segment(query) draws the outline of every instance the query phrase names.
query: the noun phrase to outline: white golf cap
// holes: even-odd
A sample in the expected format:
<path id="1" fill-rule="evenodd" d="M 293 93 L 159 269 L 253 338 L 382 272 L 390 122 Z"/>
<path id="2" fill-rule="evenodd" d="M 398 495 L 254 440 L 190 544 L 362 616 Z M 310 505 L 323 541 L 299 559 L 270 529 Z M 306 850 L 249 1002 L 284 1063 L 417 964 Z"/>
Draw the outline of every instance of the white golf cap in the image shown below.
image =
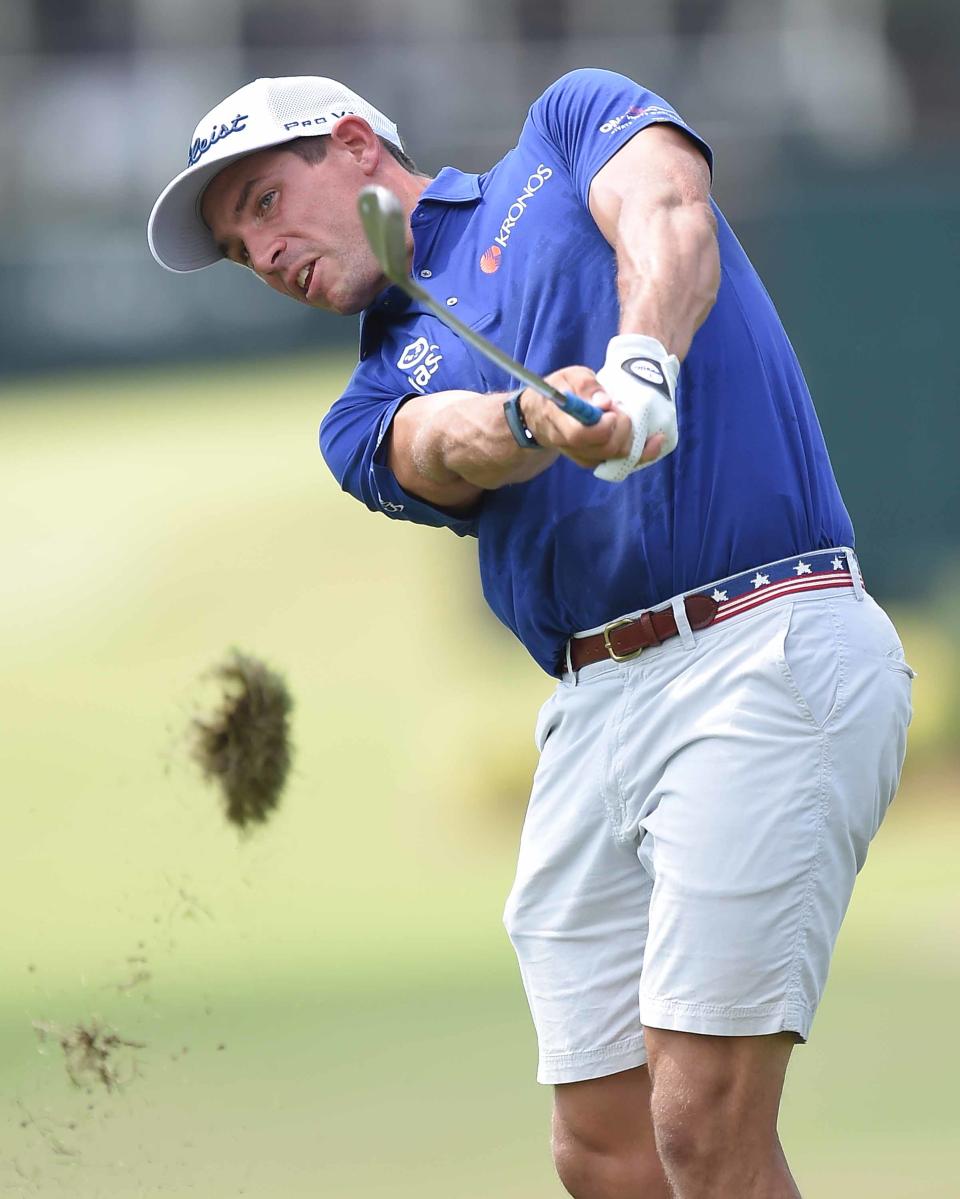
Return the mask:
<path id="1" fill-rule="evenodd" d="M 341 116 L 354 115 L 364 118 L 376 133 L 403 150 L 396 125 L 356 93 L 335 80 L 317 77 L 260 78 L 234 92 L 209 112 L 195 128 L 188 151 L 188 166 L 167 185 L 153 207 L 147 230 L 149 247 L 156 261 L 170 271 L 184 273 L 207 267 L 223 257 L 199 211 L 205 187 L 222 169 L 243 156 L 301 137 L 328 134 Z"/>

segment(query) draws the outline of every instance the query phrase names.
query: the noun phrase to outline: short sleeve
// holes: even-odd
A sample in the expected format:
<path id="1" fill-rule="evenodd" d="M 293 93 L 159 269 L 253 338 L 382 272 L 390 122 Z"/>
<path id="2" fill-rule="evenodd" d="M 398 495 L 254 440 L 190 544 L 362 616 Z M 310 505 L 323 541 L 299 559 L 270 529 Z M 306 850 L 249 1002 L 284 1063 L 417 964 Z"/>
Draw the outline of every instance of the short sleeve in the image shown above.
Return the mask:
<path id="1" fill-rule="evenodd" d="M 553 145 L 566 165 L 583 203 L 587 204 L 590 186 L 596 173 L 634 134 L 654 123 L 669 123 L 681 129 L 701 151 L 712 173 L 713 159 L 710 147 L 665 100 L 625 76 L 599 69 L 582 69 L 568 73 L 551 86 L 531 107 L 530 120 L 544 138 Z"/>
<path id="2" fill-rule="evenodd" d="M 401 487 L 387 464 L 386 436 L 396 412 L 411 394 L 389 395 L 373 371 L 365 369 L 367 363 L 360 363 L 344 394 L 334 403 L 321 423 L 319 437 L 321 453 L 342 489 L 355 497 L 373 511 L 379 511 L 390 517 L 435 527 L 446 527 L 461 536 L 477 536 L 477 517 L 451 514 L 409 494 Z"/>

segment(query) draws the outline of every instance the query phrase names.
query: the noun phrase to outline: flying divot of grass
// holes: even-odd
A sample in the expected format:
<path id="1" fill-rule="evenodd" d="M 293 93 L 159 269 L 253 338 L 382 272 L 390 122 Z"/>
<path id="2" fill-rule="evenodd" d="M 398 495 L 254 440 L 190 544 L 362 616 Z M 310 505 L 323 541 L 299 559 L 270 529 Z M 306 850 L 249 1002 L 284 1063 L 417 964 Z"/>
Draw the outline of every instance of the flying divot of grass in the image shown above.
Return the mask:
<path id="1" fill-rule="evenodd" d="M 221 697 L 211 713 L 193 718 L 190 728 L 191 756 L 198 763 L 205 779 L 220 786 L 227 820 L 237 828 L 247 832 L 253 824 L 263 824 L 277 807 L 287 778 L 292 758 L 289 723 L 293 702 L 284 678 L 255 657 L 234 650 L 208 674 L 221 688 Z"/>
<path id="2" fill-rule="evenodd" d="M 147 1044 L 126 1039 L 109 1027 L 94 1020 L 87 1023 L 81 1022 L 67 1029 L 52 1023 L 34 1021 L 33 1026 L 42 1042 L 49 1038 L 57 1041 L 64 1054 L 66 1071 L 70 1080 L 77 1088 L 89 1091 L 99 1085 L 109 1092 L 121 1087 L 137 1075 L 136 1059 L 124 1051 L 145 1049 Z"/>

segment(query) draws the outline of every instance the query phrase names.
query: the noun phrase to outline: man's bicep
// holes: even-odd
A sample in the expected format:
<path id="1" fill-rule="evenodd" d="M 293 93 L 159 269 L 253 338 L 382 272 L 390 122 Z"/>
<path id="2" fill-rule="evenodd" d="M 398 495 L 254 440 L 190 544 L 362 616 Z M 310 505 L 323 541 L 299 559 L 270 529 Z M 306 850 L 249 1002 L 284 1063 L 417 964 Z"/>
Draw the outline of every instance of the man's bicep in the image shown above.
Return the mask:
<path id="1" fill-rule="evenodd" d="M 693 139 L 676 126 L 666 123 L 657 123 L 640 130 L 602 166 L 592 180 L 589 191 L 589 207 L 597 226 L 611 245 L 615 244 L 621 206 L 626 195 L 643 194 L 651 205 L 709 203 L 711 177 L 709 164 Z"/>
<path id="2" fill-rule="evenodd" d="M 450 391 L 408 398 L 396 411 L 386 436 L 387 448 L 387 465 L 404 491 L 440 508 L 454 512 L 465 512 L 474 508 L 484 491 L 443 467 L 439 460 L 442 455 L 443 413 L 470 392 Z"/>

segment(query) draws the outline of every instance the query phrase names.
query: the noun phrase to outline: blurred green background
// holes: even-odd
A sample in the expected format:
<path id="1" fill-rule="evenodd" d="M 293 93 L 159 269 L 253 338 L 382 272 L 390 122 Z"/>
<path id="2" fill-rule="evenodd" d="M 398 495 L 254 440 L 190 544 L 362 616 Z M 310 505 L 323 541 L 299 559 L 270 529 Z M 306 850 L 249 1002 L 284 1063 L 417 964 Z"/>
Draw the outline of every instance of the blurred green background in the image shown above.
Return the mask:
<path id="1" fill-rule="evenodd" d="M 349 363 L 318 357 L 248 367 L 37 380 L 7 389 L 0 469 L 3 486 L 0 723 L 3 733 L 3 936 L 0 942 L 0 1193 L 18 1196 L 430 1196 L 558 1196 L 548 1153 L 549 1089 L 535 1085 L 535 1040 L 501 918 L 533 760 L 532 713 L 551 685 L 481 612 L 472 547 L 448 535 L 373 519 L 319 469 L 311 433 Z M 953 742 L 958 695 L 957 647 L 924 604 L 897 613 L 918 680 L 911 768 L 855 895 L 812 1044 L 796 1053 L 783 1123 L 785 1141 L 809 1195 L 956 1196 L 953 1025 L 960 972 L 956 872 L 960 835 Z M 199 676 L 231 644 L 263 656 L 286 673 L 295 697 L 296 770 L 277 817 L 246 840 L 237 839 L 187 757 L 188 719 L 210 699 Z M 69 1025 L 96 1017 L 147 1048 L 120 1057 L 134 1077 L 115 1094 L 73 1090 L 58 1045 L 36 1039 L 33 1020 Z"/>
<path id="2" fill-rule="evenodd" d="M 501 925 L 534 758 L 532 717 L 552 686 L 483 607 L 472 543 L 374 516 L 340 493 L 316 451 L 316 429 L 355 361 L 355 326 L 280 303 L 253 279 L 224 267 L 179 279 L 155 267 L 143 239 L 151 201 L 176 170 L 198 115 L 256 75 L 316 73 L 339 76 L 392 116 L 421 167 L 483 170 L 512 145 L 527 105 L 563 71 L 588 64 L 627 72 L 669 98 L 716 149 L 716 195 L 778 305 L 812 387 L 871 589 L 893 614 L 918 677 L 906 777 L 855 893 L 811 1045 L 794 1054 L 781 1129 L 805 1196 L 940 1199 L 960 1195 L 955 1148 L 960 902 L 960 493 L 955 281 L 960 273 L 960 7 L 950 0 L 594 0 L 357 0 L 349 7 L 322 0 L 5 0 L 0 27 L 0 837 L 0 1195 L 13 1199 L 352 1195 L 359 1199 L 536 1199 L 562 1195 L 549 1157 L 549 1090 L 535 1084 L 536 1045 L 511 947 Z M 188 757 L 187 725 L 211 697 L 202 675 L 235 645 L 284 672 L 295 696 L 295 770 L 277 817 L 246 840 L 237 838 Z M 39 1040 L 33 1022 L 67 1028 L 96 1019 L 144 1047 L 118 1054 L 124 1087 L 74 1089 L 55 1039 Z"/>

